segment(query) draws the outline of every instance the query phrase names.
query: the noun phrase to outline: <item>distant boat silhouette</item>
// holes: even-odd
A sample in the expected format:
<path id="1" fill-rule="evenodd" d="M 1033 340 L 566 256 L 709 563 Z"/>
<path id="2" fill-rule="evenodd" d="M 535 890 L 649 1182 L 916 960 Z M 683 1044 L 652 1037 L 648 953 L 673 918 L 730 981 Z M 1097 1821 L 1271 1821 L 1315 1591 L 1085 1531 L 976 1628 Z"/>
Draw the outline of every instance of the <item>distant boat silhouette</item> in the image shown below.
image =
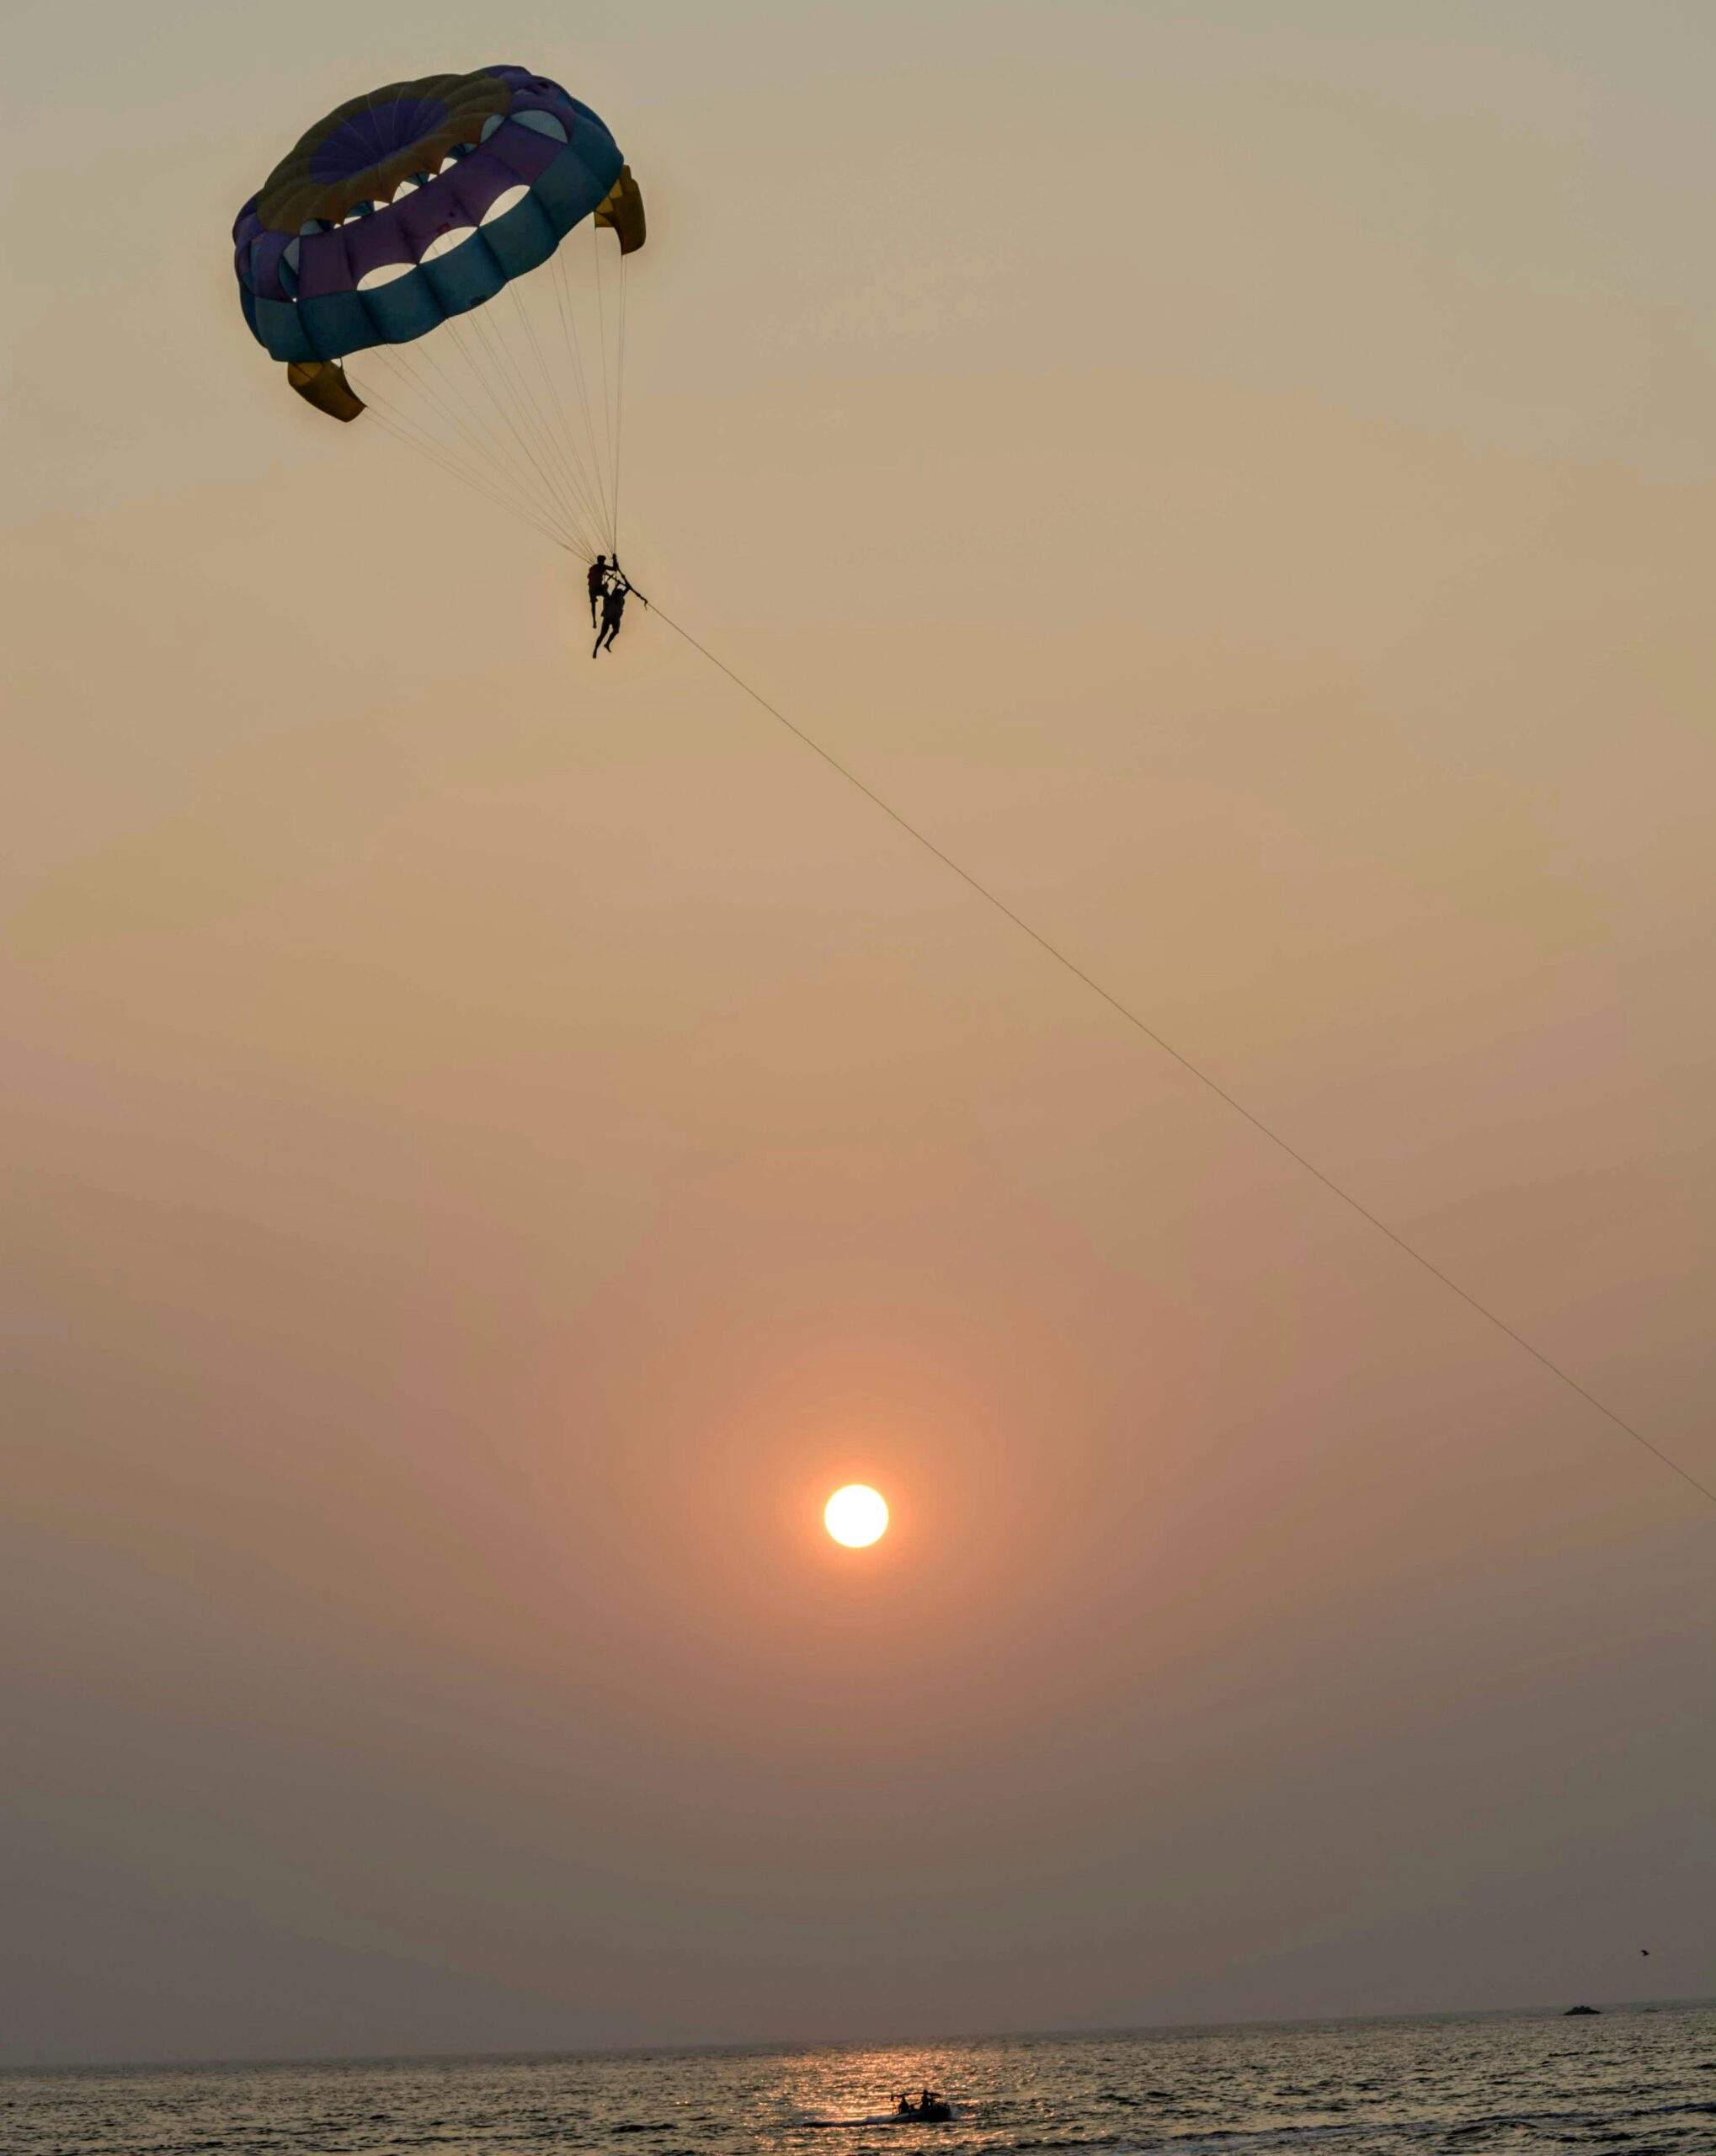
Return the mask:
<path id="1" fill-rule="evenodd" d="M 1565 2010 L 1564 2018 L 1575 2016 L 1595 2016 L 1600 2015 L 1601 2010 L 1587 2004 L 1578 2004 Z"/>
<path id="2" fill-rule="evenodd" d="M 898 2100 L 894 2111 L 889 2116 L 894 2123 L 941 2123 L 951 2121 L 954 2116 L 952 2106 L 940 2093 L 925 2089 L 919 2100 L 914 2102 L 903 2095 Z"/>

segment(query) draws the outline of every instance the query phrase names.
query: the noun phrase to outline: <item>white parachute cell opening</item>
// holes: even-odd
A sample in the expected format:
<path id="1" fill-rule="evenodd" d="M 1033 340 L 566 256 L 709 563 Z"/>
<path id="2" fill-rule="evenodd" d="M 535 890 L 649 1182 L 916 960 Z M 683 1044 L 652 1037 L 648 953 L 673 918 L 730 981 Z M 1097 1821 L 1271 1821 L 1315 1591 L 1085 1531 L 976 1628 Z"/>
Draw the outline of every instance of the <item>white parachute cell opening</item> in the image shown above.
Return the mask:
<path id="1" fill-rule="evenodd" d="M 423 249 L 421 258 L 422 262 L 429 262 L 444 257 L 467 242 L 474 236 L 477 227 L 469 224 L 453 227 L 436 235 Z"/>

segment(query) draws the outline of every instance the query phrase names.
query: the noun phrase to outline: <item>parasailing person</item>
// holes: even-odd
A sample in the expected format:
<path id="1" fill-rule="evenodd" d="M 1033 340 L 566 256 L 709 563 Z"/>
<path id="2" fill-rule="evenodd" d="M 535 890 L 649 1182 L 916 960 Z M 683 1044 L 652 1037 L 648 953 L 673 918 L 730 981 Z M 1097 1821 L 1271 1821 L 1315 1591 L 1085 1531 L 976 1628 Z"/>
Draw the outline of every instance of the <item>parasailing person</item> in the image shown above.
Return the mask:
<path id="1" fill-rule="evenodd" d="M 611 649 L 621 627 L 626 600 L 628 595 L 636 595 L 647 608 L 649 602 L 641 592 L 636 592 L 615 558 L 602 597 L 600 623 L 597 639 L 592 653 L 593 658 L 605 649 Z"/>

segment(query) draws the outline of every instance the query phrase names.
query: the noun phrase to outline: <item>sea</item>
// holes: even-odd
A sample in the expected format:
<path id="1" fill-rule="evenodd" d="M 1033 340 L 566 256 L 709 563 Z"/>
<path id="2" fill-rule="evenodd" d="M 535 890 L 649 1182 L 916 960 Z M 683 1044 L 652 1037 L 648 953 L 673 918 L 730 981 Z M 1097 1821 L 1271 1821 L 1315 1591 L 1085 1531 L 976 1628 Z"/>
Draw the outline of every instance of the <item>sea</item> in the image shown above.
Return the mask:
<path id="1" fill-rule="evenodd" d="M 613 2156 L 723 2156 L 739 2150 L 798 2156 L 981 2156 L 1058 2150 L 1311 2156 L 1527 2156 L 1584 2150 L 1669 2156 L 1716 2152 L 1716 2005 L 1609 2008 L 1592 2017 L 1513 2014 L 965 2040 L 915 2045 L 8 2070 L 0 2073 L 0 2148 L 12 2156 L 543 2156 L 543 2152 L 601 2150 Z M 902 2089 L 945 2091 L 957 2113 L 946 2124 L 893 2123 L 886 2115 Z"/>

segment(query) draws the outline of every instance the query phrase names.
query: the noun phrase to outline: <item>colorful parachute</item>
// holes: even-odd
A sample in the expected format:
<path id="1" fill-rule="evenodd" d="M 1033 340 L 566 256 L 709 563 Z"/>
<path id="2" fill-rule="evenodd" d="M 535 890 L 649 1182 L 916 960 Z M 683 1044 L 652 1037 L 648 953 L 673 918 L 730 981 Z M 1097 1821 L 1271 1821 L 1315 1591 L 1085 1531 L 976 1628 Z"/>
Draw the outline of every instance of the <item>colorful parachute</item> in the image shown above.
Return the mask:
<path id="1" fill-rule="evenodd" d="M 234 226 L 235 263 L 243 314 L 258 341 L 287 367 L 290 384 L 317 408 L 348 422 L 370 408 L 388 430 L 585 558 L 616 542 L 625 316 L 624 259 L 644 242 L 642 197 L 602 120 L 552 81 L 509 64 L 392 84 L 349 101 L 312 126 L 241 211 Z M 573 263 L 567 237 L 583 224 L 591 233 L 589 263 Z M 610 232 L 619 258 L 605 273 L 600 236 Z M 362 395 L 347 361 L 365 355 Z"/>

